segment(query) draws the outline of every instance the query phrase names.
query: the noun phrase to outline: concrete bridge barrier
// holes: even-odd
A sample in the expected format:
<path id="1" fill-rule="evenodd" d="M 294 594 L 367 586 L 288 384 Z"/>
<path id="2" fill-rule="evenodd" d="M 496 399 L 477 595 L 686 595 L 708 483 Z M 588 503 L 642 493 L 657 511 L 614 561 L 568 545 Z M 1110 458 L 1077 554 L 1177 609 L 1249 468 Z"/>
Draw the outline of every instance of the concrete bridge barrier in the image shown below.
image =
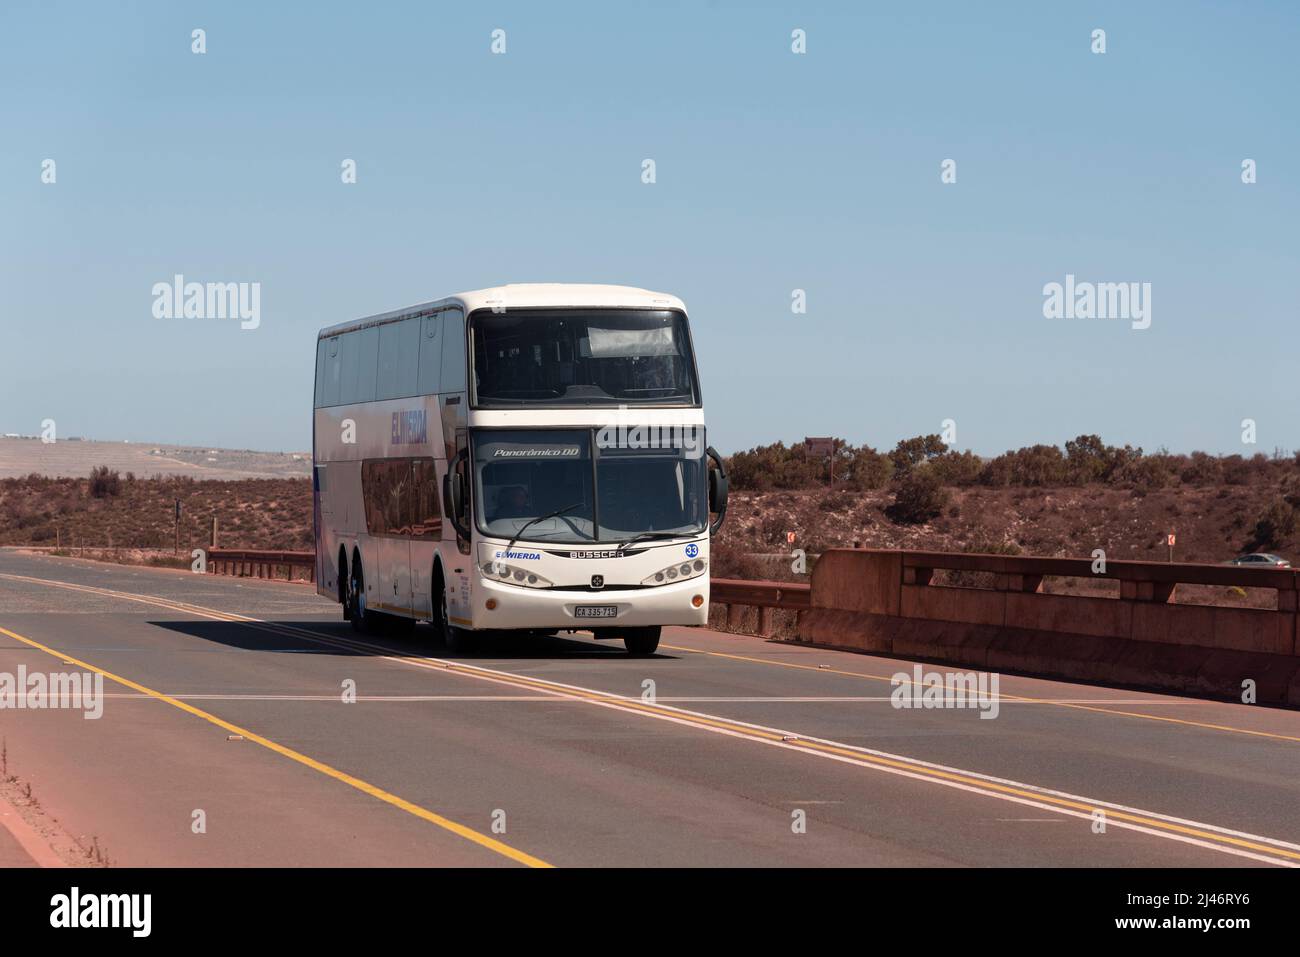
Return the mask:
<path id="1" fill-rule="evenodd" d="M 799 613 L 799 641 L 988 670 L 1169 690 L 1242 701 L 1246 682 L 1253 682 L 1257 702 L 1300 707 L 1300 659 L 1297 655 L 1297 571 L 1290 569 L 1255 569 L 1203 564 L 1109 561 L 1096 572 L 1092 560 L 887 550 L 831 550 L 824 553 L 813 570 L 809 610 Z M 1224 586 L 1275 591 L 1277 600 L 1262 608 L 1178 602 L 1179 586 Z M 1043 593 L 1045 577 L 1118 581 L 1117 593 L 1110 597 Z M 977 573 L 990 587 L 942 585 L 940 572 Z"/>

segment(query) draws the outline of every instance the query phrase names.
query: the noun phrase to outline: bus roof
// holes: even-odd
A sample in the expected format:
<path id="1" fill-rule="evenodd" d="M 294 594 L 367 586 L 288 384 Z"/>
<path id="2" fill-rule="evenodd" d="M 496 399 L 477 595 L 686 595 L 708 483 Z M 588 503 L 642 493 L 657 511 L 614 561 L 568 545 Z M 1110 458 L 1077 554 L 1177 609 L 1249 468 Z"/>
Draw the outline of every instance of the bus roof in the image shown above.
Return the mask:
<path id="1" fill-rule="evenodd" d="M 685 309 L 684 303 L 675 296 L 634 287 L 615 285 L 571 283 L 519 283 L 499 286 L 466 292 L 384 313 L 347 321 L 322 329 L 317 337 L 323 339 L 356 329 L 400 319 L 426 310 L 460 304 L 467 315 L 475 309 L 497 307 L 507 309 L 584 307 Z"/>

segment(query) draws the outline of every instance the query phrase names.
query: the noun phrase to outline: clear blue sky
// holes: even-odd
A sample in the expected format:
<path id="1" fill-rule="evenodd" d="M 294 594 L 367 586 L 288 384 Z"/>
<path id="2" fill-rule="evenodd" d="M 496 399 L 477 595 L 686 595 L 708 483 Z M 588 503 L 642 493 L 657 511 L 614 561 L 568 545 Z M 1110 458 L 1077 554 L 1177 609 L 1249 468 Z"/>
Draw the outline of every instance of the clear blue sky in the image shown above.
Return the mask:
<path id="1" fill-rule="evenodd" d="M 309 448 L 314 332 L 324 324 L 507 280 L 620 282 L 673 292 L 691 307 L 712 440 L 722 451 L 827 433 L 882 447 L 956 419 L 959 446 L 985 454 L 1095 431 L 1111 442 L 1248 453 L 1300 447 L 1300 236 L 1300 5 L 1292 3 L 714 3 L 346 3 L 6 3 L 0 15 L 0 324 L 0 431 L 35 433 L 51 417 L 62 435 L 273 449 Z M 261 282 L 262 325 L 153 319 L 151 286 L 178 272 L 193 280 Z M 1153 324 L 1044 319 L 1042 286 L 1070 273 L 1087 280 L 1152 282 Z M 1258 421 L 1258 446 L 1241 445 L 1240 421 Z M 807 289 L 808 314 L 790 313 L 792 289 Z M 957 160 L 957 185 L 939 183 L 940 162 Z M 340 183 L 342 159 L 358 161 L 358 184 Z M 507 54 L 489 53 L 492 29 L 507 30 Z M 807 55 L 790 53 L 793 28 L 807 30 Z M 1257 160 L 1258 183 L 1240 183 L 1242 159 Z M 207 54 L 190 53 L 193 28 L 207 30 Z M 640 183 L 642 159 L 656 160 L 658 183 Z M 1090 52 L 1092 29 L 1106 29 L 1107 54 Z M 57 161 L 57 184 L 39 182 L 43 159 Z"/>

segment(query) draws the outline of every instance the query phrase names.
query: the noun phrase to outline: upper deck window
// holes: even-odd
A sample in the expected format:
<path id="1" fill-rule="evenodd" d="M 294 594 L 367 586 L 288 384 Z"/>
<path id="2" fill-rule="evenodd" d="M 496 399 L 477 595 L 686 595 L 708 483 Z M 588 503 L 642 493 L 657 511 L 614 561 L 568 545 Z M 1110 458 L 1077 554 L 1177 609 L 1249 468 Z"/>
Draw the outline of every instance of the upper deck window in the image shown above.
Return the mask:
<path id="1" fill-rule="evenodd" d="M 350 330 L 318 340 L 317 351 L 315 407 L 322 408 L 465 390 L 465 322 L 462 309 L 451 307 Z"/>
<path id="2" fill-rule="evenodd" d="M 699 405 L 694 362 L 685 315 L 673 310 L 572 309 L 540 310 L 476 311 L 471 315 L 475 405 L 480 408 L 535 406 L 569 407 L 611 405 Z"/>

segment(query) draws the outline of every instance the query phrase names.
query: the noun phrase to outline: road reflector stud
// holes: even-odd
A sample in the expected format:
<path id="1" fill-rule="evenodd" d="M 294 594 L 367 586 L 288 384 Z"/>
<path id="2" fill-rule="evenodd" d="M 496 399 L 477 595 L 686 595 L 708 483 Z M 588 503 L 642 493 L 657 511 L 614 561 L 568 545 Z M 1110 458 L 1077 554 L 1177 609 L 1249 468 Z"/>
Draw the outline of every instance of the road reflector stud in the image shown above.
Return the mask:
<path id="1" fill-rule="evenodd" d="M 232 735 L 228 735 L 227 740 L 230 741 L 240 741 L 244 740 L 243 735 L 233 734 Z"/>

